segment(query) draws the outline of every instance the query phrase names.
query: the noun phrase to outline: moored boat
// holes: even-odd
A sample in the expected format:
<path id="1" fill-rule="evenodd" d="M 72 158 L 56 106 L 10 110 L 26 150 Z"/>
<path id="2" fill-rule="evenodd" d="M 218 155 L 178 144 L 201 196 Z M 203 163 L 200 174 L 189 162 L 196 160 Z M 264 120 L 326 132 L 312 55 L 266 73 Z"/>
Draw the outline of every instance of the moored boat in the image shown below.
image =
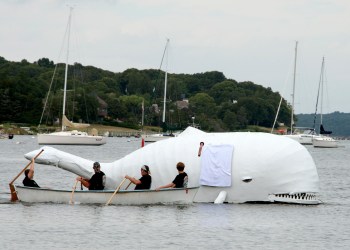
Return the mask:
<path id="1" fill-rule="evenodd" d="M 15 190 L 20 201 L 34 203 L 70 203 L 71 201 L 77 204 L 106 204 L 112 196 L 115 190 L 103 190 L 85 191 L 77 190 L 72 195 L 72 190 L 65 190 L 41 188 L 27 187 L 15 185 Z M 191 187 L 193 188 L 163 189 L 158 191 L 152 190 L 121 190 L 115 194 L 110 204 L 117 205 L 140 205 L 163 204 L 188 204 L 192 203 L 199 187 Z"/>
<path id="2" fill-rule="evenodd" d="M 313 145 L 314 147 L 323 148 L 337 148 L 338 146 L 338 141 L 328 136 L 319 136 L 321 137 L 314 138 L 313 141 Z"/>
<path id="3" fill-rule="evenodd" d="M 40 145 L 101 145 L 106 144 L 106 137 L 102 136 L 94 135 L 90 135 L 85 132 L 75 130 L 71 131 L 67 131 L 65 127 L 70 127 L 76 129 L 85 128 L 91 125 L 82 123 L 74 123 L 68 120 L 65 114 L 66 112 L 66 96 L 67 92 L 68 66 L 68 62 L 70 39 L 70 32 L 72 12 L 72 8 L 71 7 L 67 27 L 67 31 L 66 31 L 68 35 L 67 40 L 66 60 L 65 65 L 65 72 L 63 93 L 63 97 L 62 118 L 62 127 L 60 132 L 56 132 L 52 133 L 44 134 L 39 133 L 37 137 L 38 143 Z M 48 94 L 44 105 L 46 106 L 47 100 L 49 96 Z M 55 75 L 56 69 L 54 72 L 54 77 Z M 41 124 L 42 116 L 40 122 Z M 43 111 L 42 117 L 44 113 Z M 45 106 L 44 110 L 45 111 Z"/>
<path id="4" fill-rule="evenodd" d="M 72 131 L 64 131 L 56 132 L 48 134 L 38 134 L 38 144 L 41 145 L 98 145 L 96 146 L 106 144 L 106 137 L 102 136 L 97 136 L 89 135 L 85 132 L 77 131 L 78 130 L 74 130 Z"/>
<path id="5" fill-rule="evenodd" d="M 294 130 L 292 134 L 290 134 L 284 135 L 284 136 L 295 140 L 301 144 L 304 145 L 312 145 L 313 143 L 313 139 L 319 137 L 320 137 L 313 128 L 294 127 Z"/>
<path id="6" fill-rule="evenodd" d="M 14 135 L 15 134 L 11 134 L 11 133 L 7 135 L 5 134 L 1 134 L 0 132 L 0 139 L 13 139 Z"/>
<path id="7" fill-rule="evenodd" d="M 142 135 L 142 140 L 143 138 L 145 142 L 155 142 L 166 139 L 172 138 L 177 136 L 177 133 L 176 135 L 174 134 L 163 134 L 159 133 L 161 134 L 146 134 Z"/>
<path id="8" fill-rule="evenodd" d="M 320 127 L 319 132 L 320 130 L 320 136 L 316 138 L 313 139 L 313 145 L 314 147 L 323 148 L 337 148 L 338 144 L 337 140 L 334 139 L 329 136 L 332 132 L 332 131 L 324 129 L 323 120 L 323 92 L 324 88 L 325 72 L 325 60 L 323 56 L 321 68 L 321 72 L 317 97 L 315 114 L 314 121 L 314 127 L 317 116 L 318 101 L 319 97 L 321 99 L 321 103 L 320 105 L 321 109 L 320 114 Z"/>
<path id="9" fill-rule="evenodd" d="M 312 139 L 318 136 L 314 128 L 302 127 L 295 127 L 294 124 L 295 124 L 294 117 L 294 105 L 295 93 L 296 77 L 297 55 L 298 41 L 296 41 L 295 48 L 294 66 L 293 83 L 292 101 L 291 110 L 291 117 L 290 132 L 287 134 L 283 134 L 284 137 L 287 137 L 292 139 L 298 142 L 303 145 L 312 145 Z M 282 96 L 278 107 L 277 112 L 274 123 L 271 130 L 271 134 L 273 132 L 275 125 L 277 121 L 278 114 L 281 106 L 282 100 Z"/>

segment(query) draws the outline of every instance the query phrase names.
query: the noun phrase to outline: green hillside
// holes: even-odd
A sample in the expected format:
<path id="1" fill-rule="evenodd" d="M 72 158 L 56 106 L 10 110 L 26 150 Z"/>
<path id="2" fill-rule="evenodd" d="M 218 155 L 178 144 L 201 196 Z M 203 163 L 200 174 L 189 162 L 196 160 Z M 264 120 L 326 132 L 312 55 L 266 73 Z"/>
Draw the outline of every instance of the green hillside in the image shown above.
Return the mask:
<path id="1" fill-rule="evenodd" d="M 183 129 L 193 122 L 205 131 L 234 131 L 247 129 L 248 125 L 261 126 L 270 128 L 273 123 L 278 105 L 281 97 L 279 93 L 249 81 L 241 82 L 226 78 L 222 72 L 213 71 L 194 74 L 168 74 L 168 80 L 166 120 L 165 124 L 161 123 L 163 105 L 164 79 L 165 72 L 155 69 L 149 69 L 145 70 L 131 69 L 116 73 L 90 66 L 84 66 L 79 63 L 69 64 L 67 104 L 66 114 L 69 119 L 74 121 L 127 127 L 136 129 L 140 128 L 142 113 L 142 105 L 144 101 L 144 125 L 149 126 L 163 126 L 165 130 Z M 24 59 L 20 62 L 11 62 L 0 56 L 0 123 L 12 122 L 33 125 L 38 125 L 43 111 L 44 103 L 48 104 L 42 118 L 42 124 L 53 125 L 61 118 L 64 72 L 64 64 L 56 64 L 48 58 L 42 58 L 32 64 Z M 290 107 L 283 98 L 278 121 L 285 124 L 290 124 Z M 49 97 L 46 102 L 46 96 L 51 85 L 51 89 Z"/>

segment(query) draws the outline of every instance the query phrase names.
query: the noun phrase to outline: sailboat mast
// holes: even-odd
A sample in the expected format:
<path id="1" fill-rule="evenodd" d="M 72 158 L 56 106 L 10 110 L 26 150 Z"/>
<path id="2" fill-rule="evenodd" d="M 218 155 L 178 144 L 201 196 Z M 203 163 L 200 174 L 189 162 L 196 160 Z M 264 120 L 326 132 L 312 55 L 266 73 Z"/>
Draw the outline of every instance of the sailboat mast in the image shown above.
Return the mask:
<path id="1" fill-rule="evenodd" d="M 67 42 L 66 60 L 65 71 L 64 85 L 63 96 L 63 101 L 62 118 L 62 131 L 64 130 L 63 117 L 65 116 L 66 98 L 67 83 L 68 73 L 68 67 L 69 51 L 70 37 L 71 21 L 71 17 L 73 9 L 74 8 L 70 7 L 70 11 L 68 23 L 67 30 L 68 35 Z"/>
<path id="2" fill-rule="evenodd" d="M 321 100 L 320 117 L 320 123 L 322 126 L 323 122 L 323 98 L 324 82 L 324 67 L 325 65 L 324 58 L 323 56 L 322 62 L 321 73 L 322 71 L 321 76 Z"/>
<path id="3" fill-rule="evenodd" d="M 143 132 L 144 122 L 144 98 L 142 101 L 142 119 L 141 124 L 142 130 Z"/>
<path id="4" fill-rule="evenodd" d="M 297 55 L 297 51 L 298 41 L 296 41 L 295 50 L 294 66 L 294 70 L 293 85 L 292 98 L 292 102 L 291 119 L 291 124 L 290 128 L 291 128 L 290 134 L 293 134 L 294 117 L 294 104 L 295 90 L 296 74 L 296 69 Z"/>
<path id="5" fill-rule="evenodd" d="M 316 119 L 317 115 L 318 103 L 320 95 L 320 91 L 321 93 L 321 103 L 320 120 L 320 125 L 322 125 L 322 109 L 323 99 L 322 101 L 323 93 L 323 86 L 324 68 L 324 58 L 323 56 L 321 67 L 321 71 L 319 81 L 319 83 L 317 95 L 316 104 L 314 118 L 313 127 L 315 130 L 316 124 Z"/>
<path id="6" fill-rule="evenodd" d="M 163 107 L 163 111 L 162 122 L 165 123 L 165 119 L 166 105 L 166 101 L 167 85 L 167 79 L 168 63 L 168 51 L 169 39 L 167 39 L 166 48 L 165 46 L 166 56 L 166 62 L 165 73 L 164 90 L 164 94 Z"/>

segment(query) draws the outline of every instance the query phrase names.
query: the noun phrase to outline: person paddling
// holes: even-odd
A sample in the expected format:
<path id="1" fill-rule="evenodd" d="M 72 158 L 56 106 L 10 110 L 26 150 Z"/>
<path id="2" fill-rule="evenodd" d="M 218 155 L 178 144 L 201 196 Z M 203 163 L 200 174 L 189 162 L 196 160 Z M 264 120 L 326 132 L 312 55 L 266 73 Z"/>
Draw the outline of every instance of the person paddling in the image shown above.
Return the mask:
<path id="1" fill-rule="evenodd" d="M 25 177 L 22 182 L 24 186 L 32 187 L 36 187 L 40 188 L 40 186 L 33 180 L 34 176 L 34 159 L 31 160 L 30 169 L 26 169 L 24 173 L 25 175 Z"/>
<path id="2" fill-rule="evenodd" d="M 126 175 L 125 178 L 129 180 L 134 184 L 136 185 L 135 187 L 135 191 L 136 190 L 150 189 L 152 180 L 152 178 L 150 175 L 150 170 L 148 166 L 147 165 L 143 165 L 141 168 L 141 173 L 142 177 L 139 179 Z"/>
<path id="3" fill-rule="evenodd" d="M 90 190 L 103 190 L 105 186 L 106 178 L 105 174 L 101 171 L 100 163 L 99 162 L 95 162 L 93 165 L 94 172 L 95 172 L 93 176 L 89 179 L 84 179 L 84 178 L 80 176 L 76 178 L 76 180 L 81 182 L 81 184 L 88 188 Z"/>
<path id="4" fill-rule="evenodd" d="M 160 189 L 167 188 L 187 188 L 188 178 L 188 176 L 186 172 L 184 172 L 185 164 L 181 162 L 178 162 L 176 166 L 177 170 L 178 170 L 178 174 L 172 182 L 166 185 L 156 188 L 156 191 L 159 191 Z"/>

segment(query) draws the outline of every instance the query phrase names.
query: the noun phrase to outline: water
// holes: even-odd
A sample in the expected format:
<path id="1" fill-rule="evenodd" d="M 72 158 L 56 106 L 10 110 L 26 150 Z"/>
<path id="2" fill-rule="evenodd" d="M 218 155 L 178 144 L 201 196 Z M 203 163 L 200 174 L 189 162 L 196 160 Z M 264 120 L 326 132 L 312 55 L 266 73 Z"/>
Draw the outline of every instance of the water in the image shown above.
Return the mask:
<path id="1" fill-rule="evenodd" d="M 323 204 L 315 206 L 272 204 L 205 204 L 162 206 L 107 206 L 48 204 L 26 204 L 9 202 L 9 191 L 8 184 L 28 162 L 22 155 L 39 147 L 35 138 L 28 136 L 15 136 L 14 140 L 0 140 L 0 249 L 118 249 L 122 248 L 137 249 L 283 249 L 350 249 L 350 228 L 348 224 L 350 211 L 350 179 L 349 175 L 350 149 L 350 141 L 342 141 L 339 149 L 316 149 L 311 146 L 307 147 L 316 162 L 320 179 L 320 196 Z M 132 138 L 108 138 L 107 144 L 99 147 L 57 146 L 57 148 L 89 159 L 104 162 L 113 161 L 140 147 L 142 141 Z M 49 166 L 36 165 L 35 178 L 39 185 L 47 187 L 71 188 L 74 184 L 74 175 Z M 17 182 L 23 181 L 22 175 Z"/>

